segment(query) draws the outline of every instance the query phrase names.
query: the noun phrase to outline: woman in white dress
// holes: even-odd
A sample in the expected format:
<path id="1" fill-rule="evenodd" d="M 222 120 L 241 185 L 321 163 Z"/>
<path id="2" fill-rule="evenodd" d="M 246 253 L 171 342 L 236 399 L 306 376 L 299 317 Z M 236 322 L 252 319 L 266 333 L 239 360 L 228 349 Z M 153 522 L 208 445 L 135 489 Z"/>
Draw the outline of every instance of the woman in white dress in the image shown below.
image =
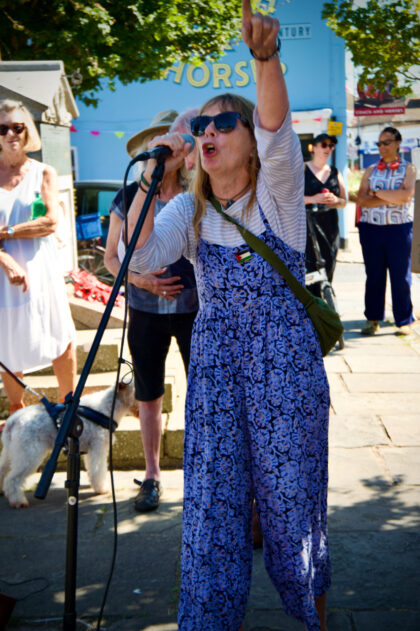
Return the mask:
<path id="1" fill-rule="evenodd" d="M 20 102 L 4 99 L 0 104 L 0 346 L 0 361 L 19 377 L 26 371 L 32 371 L 52 364 L 58 383 L 61 398 L 74 389 L 76 374 L 75 331 L 68 303 L 62 271 L 58 257 L 54 233 L 57 227 L 59 204 L 57 174 L 54 168 L 28 157 L 26 153 L 40 150 L 41 142 L 31 115 Z M 9 374 L 1 373 L 3 385 L 9 400 L 11 413 L 23 406 L 23 389 Z"/>

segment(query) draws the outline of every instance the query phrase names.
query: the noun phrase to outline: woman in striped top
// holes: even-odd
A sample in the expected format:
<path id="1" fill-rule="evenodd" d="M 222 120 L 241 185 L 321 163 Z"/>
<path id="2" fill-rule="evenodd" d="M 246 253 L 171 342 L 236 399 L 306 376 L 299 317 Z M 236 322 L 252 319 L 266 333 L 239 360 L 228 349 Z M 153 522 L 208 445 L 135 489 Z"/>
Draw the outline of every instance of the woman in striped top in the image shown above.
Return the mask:
<path id="1" fill-rule="evenodd" d="M 326 522 L 327 452 L 329 392 L 317 335 L 304 309 L 272 266 L 245 245 L 236 227 L 218 213 L 208 199 L 217 198 L 227 212 L 266 242 L 286 263 L 299 280 L 303 282 L 306 235 L 302 157 L 298 138 L 292 131 L 287 91 L 279 63 L 277 39 L 279 24 L 276 19 L 251 13 L 249 0 L 243 0 L 243 38 L 257 62 L 257 108 L 241 97 L 226 93 L 207 102 L 190 125 L 197 140 L 199 157 L 193 194 L 183 194 L 170 201 L 154 221 L 152 210 L 147 217 L 130 266 L 144 274 L 184 255 L 194 263 L 200 305 L 193 331 L 186 406 L 184 463 L 185 481 L 181 595 L 178 622 L 180 631 L 239 631 L 244 617 L 250 584 L 252 557 L 251 517 L 253 497 L 261 520 L 266 568 L 289 614 L 304 622 L 308 631 L 325 631 L 325 595 L 330 583 Z M 173 151 L 165 166 L 168 171 L 188 149 L 181 135 L 171 134 L 154 140 L 150 145 L 167 144 Z M 128 213 L 130 238 L 146 193 L 139 190 Z M 143 178 L 150 183 L 153 165 L 148 164 Z"/>

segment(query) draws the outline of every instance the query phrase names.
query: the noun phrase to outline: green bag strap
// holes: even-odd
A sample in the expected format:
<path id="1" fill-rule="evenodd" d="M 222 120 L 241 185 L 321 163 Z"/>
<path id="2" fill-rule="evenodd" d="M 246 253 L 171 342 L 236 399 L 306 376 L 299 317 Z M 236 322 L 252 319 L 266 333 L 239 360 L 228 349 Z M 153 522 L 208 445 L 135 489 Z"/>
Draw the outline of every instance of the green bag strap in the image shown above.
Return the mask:
<path id="1" fill-rule="evenodd" d="M 220 203 L 214 198 L 210 198 L 210 201 L 216 210 L 228 221 L 236 225 L 245 242 L 256 252 L 266 260 L 275 269 L 282 275 L 289 287 L 306 309 L 315 301 L 313 296 L 295 277 L 279 257 L 275 254 L 271 248 L 255 235 L 249 231 L 233 218 L 228 215 L 223 211 Z"/>

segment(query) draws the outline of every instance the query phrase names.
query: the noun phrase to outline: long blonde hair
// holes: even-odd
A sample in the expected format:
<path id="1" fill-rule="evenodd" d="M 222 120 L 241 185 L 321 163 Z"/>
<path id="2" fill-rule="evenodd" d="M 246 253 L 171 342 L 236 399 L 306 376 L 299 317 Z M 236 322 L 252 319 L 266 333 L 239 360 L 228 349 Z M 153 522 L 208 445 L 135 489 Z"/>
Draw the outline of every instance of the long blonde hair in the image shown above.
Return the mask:
<path id="1" fill-rule="evenodd" d="M 25 130 L 26 137 L 25 144 L 23 148 L 25 152 L 33 152 L 38 151 L 41 147 L 41 140 L 37 130 L 32 116 L 29 111 L 21 102 L 9 99 L 0 101 L 0 113 L 9 113 L 17 109 L 21 113 L 22 121 L 18 121 L 24 123 L 26 127 L 26 132 Z M 0 151 L 1 153 L 1 146 Z"/>
<path id="2" fill-rule="evenodd" d="M 249 170 L 251 190 L 251 195 L 245 209 L 245 213 L 251 209 L 256 199 L 256 194 L 257 178 L 260 166 L 254 134 L 254 125 L 253 118 L 254 104 L 249 100 L 241 96 L 235 95 L 231 93 L 226 93 L 212 98 L 203 105 L 200 110 L 200 115 L 213 105 L 219 105 L 222 111 L 234 111 L 238 112 L 247 120 L 249 127 L 249 132 L 253 141 L 254 147 L 250 159 L 249 166 Z M 192 186 L 194 197 L 195 210 L 193 218 L 193 225 L 196 238 L 198 238 L 200 225 L 206 213 L 206 202 L 212 193 L 209 175 L 204 170 L 201 165 L 200 154 L 197 158 L 196 174 Z"/>

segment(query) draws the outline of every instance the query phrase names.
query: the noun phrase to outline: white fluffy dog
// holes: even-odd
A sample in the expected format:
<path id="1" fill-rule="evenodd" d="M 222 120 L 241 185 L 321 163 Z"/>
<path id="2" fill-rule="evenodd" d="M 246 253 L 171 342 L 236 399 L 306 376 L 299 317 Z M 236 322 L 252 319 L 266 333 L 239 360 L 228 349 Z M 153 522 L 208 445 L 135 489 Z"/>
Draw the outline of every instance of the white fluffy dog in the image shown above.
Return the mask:
<path id="1" fill-rule="evenodd" d="M 3 446 L 0 458 L 0 492 L 4 491 L 11 507 L 19 508 L 29 506 L 23 490 L 26 478 L 37 470 L 49 451 L 54 446 L 57 435 L 57 431 L 53 422 L 42 403 L 18 410 L 9 417 L 1 435 Z M 109 439 L 108 430 L 82 417 L 83 423 L 83 431 L 80 437 L 80 451 L 85 453 L 85 464 L 91 485 L 96 493 L 106 493 L 107 460 Z M 134 386 L 119 383 L 113 420 L 117 423 L 130 411 L 134 412 Z M 114 387 L 81 397 L 80 404 L 98 411 L 108 417 L 111 409 Z"/>

